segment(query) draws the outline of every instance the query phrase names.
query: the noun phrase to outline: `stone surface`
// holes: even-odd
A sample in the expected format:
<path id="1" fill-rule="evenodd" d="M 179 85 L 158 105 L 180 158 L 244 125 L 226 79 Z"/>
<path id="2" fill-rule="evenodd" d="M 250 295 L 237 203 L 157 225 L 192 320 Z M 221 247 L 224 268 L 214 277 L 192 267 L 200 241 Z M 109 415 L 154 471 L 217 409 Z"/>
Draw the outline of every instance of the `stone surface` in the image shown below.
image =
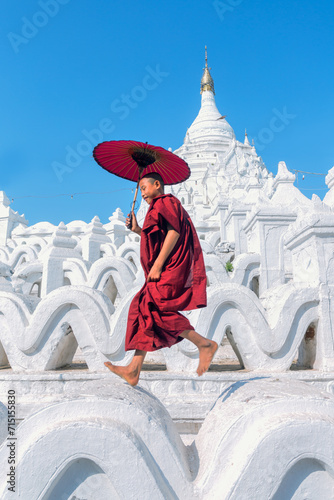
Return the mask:
<path id="1" fill-rule="evenodd" d="M 184 445 L 174 424 L 165 408 L 156 398 L 139 387 L 135 389 L 118 380 L 108 387 L 108 398 L 100 391 L 99 396 L 86 394 L 73 400 L 68 396 L 61 402 L 49 405 L 27 416 L 17 429 L 16 438 L 19 444 L 16 460 L 16 499 L 39 498 L 57 499 L 84 498 L 88 500 L 119 498 L 195 499 L 286 498 L 332 498 L 334 493 L 333 465 L 334 431 L 334 397 L 302 382 L 252 378 L 228 384 L 219 397 L 206 417 L 199 433 L 188 447 Z M 0 496 L 5 500 L 13 497 L 7 486 L 6 467 L 2 467 L 0 473 Z M 0 449 L 0 462 L 5 464 L 8 456 L 8 445 L 14 441 L 6 440 Z"/>

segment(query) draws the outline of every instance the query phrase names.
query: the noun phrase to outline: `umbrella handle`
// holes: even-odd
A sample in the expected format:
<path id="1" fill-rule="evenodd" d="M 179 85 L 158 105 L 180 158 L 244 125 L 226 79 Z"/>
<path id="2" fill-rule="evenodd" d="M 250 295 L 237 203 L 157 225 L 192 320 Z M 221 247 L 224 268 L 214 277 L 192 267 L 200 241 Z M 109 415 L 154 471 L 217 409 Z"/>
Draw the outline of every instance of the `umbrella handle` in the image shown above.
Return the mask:
<path id="1" fill-rule="evenodd" d="M 139 181 L 138 181 L 135 193 L 134 198 L 131 209 L 129 216 L 130 220 L 129 225 L 128 223 L 127 228 L 131 230 L 132 228 L 132 214 L 133 214 L 136 201 L 138 192 L 138 189 Z"/>
<path id="2" fill-rule="evenodd" d="M 138 193 L 139 184 L 139 180 L 138 180 L 135 192 L 134 199 L 132 204 L 131 213 L 135 210 L 134 209 Z"/>
<path id="3" fill-rule="evenodd" d="M 138 193 L 140 178 L 141 180 L 142 173 L 144 169 L 140 168 L 139 169 L 139 175 L 137 184 L 131 210 L 130 215 L 130 222 L 127 226 L 129 230 L 130 229 L 131 231 L 132 225 L 132 214 L 134 210 L 135 205 Z"/>

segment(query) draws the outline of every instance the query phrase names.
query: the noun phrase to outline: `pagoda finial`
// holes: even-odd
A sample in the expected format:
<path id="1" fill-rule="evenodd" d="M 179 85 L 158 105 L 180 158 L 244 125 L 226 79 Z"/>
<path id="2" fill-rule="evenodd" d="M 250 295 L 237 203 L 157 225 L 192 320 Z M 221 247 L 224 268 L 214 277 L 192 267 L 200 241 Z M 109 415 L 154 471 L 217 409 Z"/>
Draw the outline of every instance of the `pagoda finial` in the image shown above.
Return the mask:
<path id="1" fill-rule="evenodd" d="M 214 87 L 214 82 L 211 76 L 210 71 L 211 68 L 208 67 L 207 56 L 207 46 L 205 46 L 205 68 L 203 68 L 204 72 L 201 81 L 201 94 L 205 91 L 210 91 L 214 94 L 215 94 Z"/>

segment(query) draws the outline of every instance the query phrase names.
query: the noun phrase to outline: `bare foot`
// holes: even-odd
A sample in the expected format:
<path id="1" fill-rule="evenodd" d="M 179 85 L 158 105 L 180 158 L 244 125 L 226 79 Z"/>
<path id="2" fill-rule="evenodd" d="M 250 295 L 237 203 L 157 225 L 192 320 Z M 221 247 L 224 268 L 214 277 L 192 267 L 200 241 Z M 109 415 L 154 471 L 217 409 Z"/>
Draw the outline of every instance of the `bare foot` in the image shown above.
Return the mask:
<path id="1" fill-rule="evenodd" d="M 122 378 L 132 386 L 134 386 L 138 384 L 140 371 L 137 369 L 132 369 L 129 364 L 129 366 L 120 366 L 114 365 L 110 362 L 108 361 L 104 363 L 104 364 L 108 369 L 114 373 Z"/>
<path id="2" fill-rule="evenodd" d="M 201 345 L 199 348 L 199 364 L 197 370 L 198 377 L 205 373 L 208 369 L 215 354 L 218 348 L 218 344 L 214 341 L 213 340 L 205 339 L 207 340 L 205 344 Z"/>

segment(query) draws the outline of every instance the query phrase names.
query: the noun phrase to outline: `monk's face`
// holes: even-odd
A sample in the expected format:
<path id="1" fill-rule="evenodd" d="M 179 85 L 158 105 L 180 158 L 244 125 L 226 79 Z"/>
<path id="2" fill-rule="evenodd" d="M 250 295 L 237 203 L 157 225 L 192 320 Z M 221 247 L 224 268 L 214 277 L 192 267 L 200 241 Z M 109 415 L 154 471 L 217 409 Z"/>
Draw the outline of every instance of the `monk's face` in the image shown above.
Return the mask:
<path id="1" fill-rule="evenodd" d="M 157 180 L 151 181 L 154 179 L 143 178 L 140 182 L 139 184 L 141 192 L 142 197 L 149 205 L 153 199 L 163 193 L 160 182 Z"/>

